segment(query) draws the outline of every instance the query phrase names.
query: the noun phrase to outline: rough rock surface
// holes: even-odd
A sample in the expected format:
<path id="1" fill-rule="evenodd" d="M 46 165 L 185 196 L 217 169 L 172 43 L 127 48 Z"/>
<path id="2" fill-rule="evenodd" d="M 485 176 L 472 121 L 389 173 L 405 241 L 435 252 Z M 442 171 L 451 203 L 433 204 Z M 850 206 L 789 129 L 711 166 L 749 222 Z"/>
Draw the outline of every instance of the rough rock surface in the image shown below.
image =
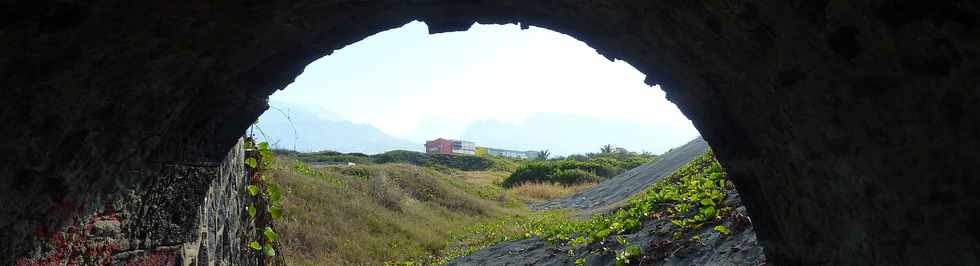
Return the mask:
<path id="1" fill-rule="evenodd" d="M 624 200 L 633 195 L 644 190 L 650 185 L 664 177 L 669 175 L 692 160 L 703 154 L 708 149 L 708 144 L 699 137 L 679 147 L 672 149 L 650 162 L 603 181 L 588 189 L 578 192 L 567 197 L 529 206 L 533 210 L 537 210 L 561 208 L 572 208 L 582 210 L 600 208 Z"/>
<path id="2" fill-rule="evenodd" d="M 240 139 L 235 147 L 231 150 L 225 160 L 218 168 L 218 174 L 211 183 L 203 202 L 199 208 L 196 239 L 185 243 L 182 258 L 188 265 L 259 265 L 257 253 L 246 248 L 247 243 L 254 239 L 259 239 L 245 211 L 245 206 L 249 203 L 245 192 L 248 180 L 245 174 L 243 143 Z"/>
<path id="3" fill-rule="evenodd" d="M 556 30 L 584 41 L 606 57 L 625 60 L 647 75 L 647 84 L 662 84 L 667 96 L 692 120 L 736 182 L 771 262 L 781 264 L 980 265 L 980 194 L 974 192 L 980 183 L 972 167 L 980 163 L 980 58 L 980 4 L 971 0 L 914 1 L 878 0 L 708 0 L 704 1 L 456 0 L 381 0 L 199 1 L 182 3 L 159 0 L 136 1 L 0 0 L 0 125 L 0 232 L 1 265 L 18 258 L 66 257 L 55 248 L 64 242 L 50 235 L 72 235 L 72 228 L 121 208 L 121 240 L 134 247 L 160 249 L 191 241 L 212 174 L 241 133 L 266 107 L 267 96 L 288 84 L 309 62 L 367 36 L 417 19 L 428 23 L 431 32 L 463 30 L 473 23 L 518 23 Z M 96 228 L 113 228 L 101 222 Z"/>
<path id="4" fill-rule="evenodd" d="M 75 206 L 70 201 L 60 203 L 48 211 L 53 217 L 65 219 L 64 230 L 51 230 L 50 227 L 37 226 L 32 233 L 38 238 L 33 244 L 33 249 L 28 249 L 27 256 L 16 257 L 16 265 L 257 265 L 258 254 L 247 249 L 245 239 L 256 239 L 255 233 L 244 211 L 247 194 L 244 187 L 248 184 L 244 173 L 244 154 L 240 140 L 218 166 L 168 166 L 155 173 L 162 173 L 167 179 L 156 179 L 159 182 L 146 185 L 150 187 L 141 192 L 138 188 L 127 191 L 130 194 L 106 204 L 106 209 L 88 210 L 86 205 Z M 14 256 L 5 256 L 4 265 L 14 264 Z M 32 248 L 31 245 L 8 247 L 5 253 L 17 248 Z"/>

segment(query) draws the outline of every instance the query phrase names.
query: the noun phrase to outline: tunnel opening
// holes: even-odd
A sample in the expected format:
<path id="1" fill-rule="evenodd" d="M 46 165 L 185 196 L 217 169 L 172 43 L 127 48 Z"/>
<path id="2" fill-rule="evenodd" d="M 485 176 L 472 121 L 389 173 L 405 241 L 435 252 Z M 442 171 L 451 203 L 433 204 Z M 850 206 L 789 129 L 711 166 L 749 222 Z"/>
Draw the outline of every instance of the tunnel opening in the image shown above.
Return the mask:
<path id="1" fill-rule="evenodd" d="M 467 31 L 429 35 L 425 24 L 417 21 L 354 43 L 308 65 L 294 82 L 270 96 L 269 108 L 249 130 L 251 138 L 269 143 L 278 161 L 269 176 L 287 199 L 280 233 L 288 262 L 326 264 L 444 263 L 500 240 L 472 243 L 474 239 L 491 238 L 494 233 L 471 229 L 498 226 L 508 240 L 558 238 L 558 233 L 540 233 L 577 223 L 574 219 L 542 210 L 569 208 L 608 223 L 643 223 L 648 227 L 688 220 L 692 224 L 675 228 L 676 235 L 655 240 L 637 236 L 643 225 L 616 233 L 618 239 L 636 238 L 630 246 L 644 247 L 646 254 L 659 252 L 646 247 L 648 242 L 659 241 L 663 253 L 689 246 L 736 246 L 749 252 L 728 262 L 760 264 L 765 260 L 734 187 L 723 185 L 712 194 L 710 214 L 698 217 L 657 207 L 655 212 L 666 217 L 651 223 L 640 217 L 599 218 L 619 208 L 636 209 L 676 203 L 664 199 L 641 204 L 626 203 L 700 155 L 708 148 L 688 120 L 665 97 L 660 87 L 645 85 L 643 75 L 624 62 L 601 57 L 590 46 L 562 34 L 535 27 L 473 24 Z M 708 258 L 718 252 L 713 248 L 694 249 L 687 256 L 704 256 L 690 263 L 721 263 Z M 624 253 L 623 245 L 568 251 L 579 253 Z M 579 255 L 558 258 L 568 264 L 577 259 L 597 264 L 612 257 Z M 538 229 L 523 228 L 510 219 L 528 222 L 546 218 L 552 221 Z M 518 261 L 487 260 L 467 264 L 512 264 Z M 438 148 L 441 140 L 456 142 L 451 150 Z M 665 255 L 636 256 L 634 262 Z M 589 236 L 589 230 L 562 233 Z M 729 236 L 711 230 L 714 226 L 734 239 L 722 245 Z M 579 198 L 556 202 L 578 192 Z M 706 208 L 695 203 L 694 212 Z M 524 211 L 524 205 L 532 206 L 533 212 Z M 612 191 L 604 187 L 629 187 Z M 727 182 L 719 178 L 711 184 Z M 419 187 L 418 181 L 432 186 Z"/>
<path id="2" fill-rule="evenodd" d="M 970 190 L 978 184 L 968 166 L 980 161 L 980 125 L 971 115 L 980 113 L 980 95 L 976 88 L 979 7 L 970 1 L 949 1 L 928 5 L 874 1 L 858 2 L 820 1 L 805 4 L 789 1 L 746 2 L 540 1 L 382 1 L 212 2 L 181 6 L 160 2 L 116 4 L 4 3 L 5 24 L 0 27 L 3 111 L 0 118 L 5 127 L 0 150 L 9 159 L 0 161 L 0 227 L 6 232 L 0 245 L 2 264 L 60 261 L 80 250 L 106 255 L 119 261 L 177 261 L 183 252 L 179 246 L 197 246 L 210 251 L 208 258 L 239 258 L 235 251 L 209 246 L 217 240 L 195 238 L 198 224 L 232 225 L 235 216 L 213 211 L 231 202 L 219 173 L 234 167 L 223 163 L 244 129 L 266 109 L 267 96 L 286 85 L 312 60 L 370 35 L 417 19 L 428 23 L 432 32 L 462 31 L 474 23 L 535 25 L 564 33 L 589 44 L 606 57 L 626 60 L 646 76 L 646 83 L 659 85 L 709 142 L 744 197 L 770 261 L 776 264 L 914 264 L 976 264 L 980 241 L 972 225 L 980 222 L 980 196 Z M 92 221 L 101 221 L 105 235 L 91 241 L 67 242 Z"/>

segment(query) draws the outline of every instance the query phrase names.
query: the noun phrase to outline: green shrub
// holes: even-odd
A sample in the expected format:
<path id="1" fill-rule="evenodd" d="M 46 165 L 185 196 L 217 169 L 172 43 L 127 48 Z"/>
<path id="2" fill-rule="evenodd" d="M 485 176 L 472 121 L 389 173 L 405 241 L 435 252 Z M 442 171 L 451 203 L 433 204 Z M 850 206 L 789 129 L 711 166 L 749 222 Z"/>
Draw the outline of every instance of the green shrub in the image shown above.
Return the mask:
<path id="1" fill-rule="evenodd" d="M 489 170 L 493 164 L 489 159 L 483 157 L 466 155 L 435 154 L 422 154 L 429 156 L 433 159 L 434 164 L 465 171 L 478 171 Z"/>
<path id="2" fill-rule="evenodd" d="M 575 184 L 587 182 L 597 182 L 600 178 L 596 175 L 590 172 L 585 171 L 580 169 L 565 169 L 561 170 L 557 170 L 553 175 L 553 179 L 559 183 L 564 184 Z"/>
<path id="3" fill-rule="evenodd" d="M 425 165 L 430 164 L 428 157 L 421 153 L 401 150 L 396 150 L 370 156 L 371 160 L 376 163 L 406 163 L 416 165 Z"/>
<path id="4" fill-rule="evenodd" d="M 356 166 L 350 167 L 346 166 L 342 166 L 338 168 L 340 168 L 340 172 L 345 175 L 364 178 L 368 178 L 374 175 L 373 171 L 365 167 L 361 166 Z"/>
<path id="5" fill-rule="evenodd" d="M 370 156 L 372 161 L 379 164 L 388 163 L 404 163 L 426 167 L 432 167 L 438 169 L 443 168 L 447 168 L 466 171 L 478 171 L 491 170 L 495 164 L 489 158 L 467 155 L 441 154 L 429 154 L 402 150 L 398 150 Z"/>
<path id="6" fill-rule="evenodd" d="M 622 161 L 621 166 L 624 169 L 632 169 L 640 166 L 649 162 L 654 158 L 651 157 L 632 157 Z"/>
<path id="7" fill-rule="evenodd" d="M 446 154 L 430 154 L 401 150 L 390 151 L 381 154 L 369 155 L 361 153 L 343 153 L 332 151 L 323 151 L 308 153 L 302 153 L 290 150 L 274 150 L 276 154 L 294 157 L 302 161 L 311 163 L 334 162 L 352 162 L 358 164 L 404 163 L 436 169 L 445 172 L 454 170 L 471 171 L 504 171 L 511 172 L 515 170 L 519 164 L 528 161 L 525 159 L 508 158 L 497 156 L 481 156 Z"/>
<path id="8" fill-rule="evenodd" d="M 547 162 L 532 162 L 525 165 L 518 167 L 517 170 L 502 182 L 502 186 L 507 187 L 512 187 L 521 183 L 528 182 L 540 182 L 548 179 L 555 171 L 554 165 Z"/>
<path id="9" fill-rule="evenodd" d="M 331 151 L 319 151 L 321 152 L 307 153 L 300 153 L 290 154 L 303 161 L 308 162 L 352 162 L 358 164 L 365 164 L 372 163 L 368 156 L 358 153 L 351 153 L 347 154 Z"/>
<path id="10" fill-rule="evenodd" d="M 512 174 L 501 183 L 505 187 L 511 187 L 526 182 L 542 182 L 559 183 L 567 185 L 598 181 L 616 174 L 616 168 L 608 165 L 604 165 L 596 162 L 582 162 L 571 160 L 561 160 L 559 161 L 533 161 L 521 166 Z"/>
<path id="11" fill-rule="evenodd" d="M 496 171 L 512 172 L 516 170 L 522 163 L 526 163 L 528 159 L 512 158 L 500 156 L 486 156 L 484 157 L 490 160 L 492 164 L 489 170 Z"/>
<path id="12" fill-rule="evenodd" d="M 604 157 L 597 157 L 584 162 L 589 163 L 590 167 L 595 173 L 597 175 L 604 177 L 612 177 L 621 173 L 626 170 L 621 166 L 622 161 L 618 160 L 614 158 Z M 631 169 L 630 167 L 625 169 Z"/>
<path id="13" fill-rule="evenodd" d="M 670 219 L 675 229 L 675 239 L 686 232 L 707 225 L 718 224 L 722 216 L 732 211 L 732 206 L 722 206 L 726 191 L 734 189 L 733 185 L 727 181 L 727 174 L 715 159 L 710 149 L 669 176 L 662 179 L 643 192 L 630 198 L 627 207 L 608 214 L 595 216 L 588 220 L 574 220 L 563 222 L 548 228 L 542 228 L 537 236 L 553 242 L 562 242 L 575 246 L 583 246 L 615 235 L 637 230 L 645 219 L 654 213 L 661 213 Z M 724 234 L 727 228 L 714 229 Z"/>
<path id="14" fill-rule="evenodd" d="M 635 153 L 616 148 L 610 145 L 602 146 L 602 153 L 575 154 L 549 160 L 534 160 L 516 168 L 511 176 L 504 180 L 502 186 L 511 187 L 526 182 L 543 182 L 558 183 L 569 185 L 595 181 L 612 177 L 656 159 L 656 155 L 648 153 Z M 574 169 L 586 172 L 570 171 Z"/>

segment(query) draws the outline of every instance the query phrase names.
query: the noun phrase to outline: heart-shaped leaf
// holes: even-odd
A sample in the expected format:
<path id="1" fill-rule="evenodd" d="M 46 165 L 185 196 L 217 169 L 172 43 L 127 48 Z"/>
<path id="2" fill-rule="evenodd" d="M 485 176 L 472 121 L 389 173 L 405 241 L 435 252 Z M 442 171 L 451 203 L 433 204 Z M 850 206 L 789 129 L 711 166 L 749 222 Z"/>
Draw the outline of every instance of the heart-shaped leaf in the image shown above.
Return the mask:
<path id="1" fill-rule="evenodd" d="M 275 202 L 277 202 L 281 197 L 281 192 L 278 186 L 274 184 L 268 184 L 267 188 L 266 189 L 267 194 L 269 197 L 270 201 Z"/>
<path id="2" fill-rule="evenodd" d="M 273 220 L 274 219 L 279 219 L 282 215 L 282 211 L 280 208 L 276 207 L 269 207 L 268 210 L 269 213 Z"/>
<path id="3" fill-rule="evenodd" d="M 261 142 L 259 143 L 258 144 L 258 149 L 261 150 L 269 150 L 269 143 L 267 142 Z"/>
<path id="4" fill-rule="evenodd" d="M 701 200 L 700 201 L 700 205 L 705 206 L 713 206 L 716 204 L 710 199 L 703 199 Z"/>
<path id="5" fill-rule="evenodd" d="M 270 227 L 265 227 L 263 233 L 269 241 L 274 241 L 279 239 L 279 237 L 277 233 Z"/>
<path id="6" fill-rule="evenodd" d="M 266 256 L 267 256 L 271 257 L 276 256 L 276 252 L 269 242 L 267 242 L 263 249 Z"/>
<path id="7" fill-rule="evenodd" d="M 249 215 L 250 218 L 255 218 L 257 211 L 257 209 L 253 206 L 250 205 L 246 207 L 246 210 Z"/>
<path id="8" fill-rule="evenodd" d="M 252 241 L 249 245 L 249 247 L 253 249 L 259 251 L 257 250 L 262 250 L 263 247 L 256 241 Z"/>

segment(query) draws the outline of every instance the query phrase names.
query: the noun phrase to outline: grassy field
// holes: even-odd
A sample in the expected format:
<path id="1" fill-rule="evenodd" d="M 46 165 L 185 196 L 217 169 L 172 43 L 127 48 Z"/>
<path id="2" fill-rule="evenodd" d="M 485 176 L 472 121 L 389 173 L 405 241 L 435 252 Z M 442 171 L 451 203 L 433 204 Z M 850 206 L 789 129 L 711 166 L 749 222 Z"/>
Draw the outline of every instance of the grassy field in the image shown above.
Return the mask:
<path id="1" fill-rule="evenodd" d="M 478 171 L 462 171 L 480 161 L 472 159 L 440 161 L 437 165 L 425 160 L 416 164 L 371 162 L 352 166 L 310 166 L 299 157 L 286 154 L 278 154 L 271 171 L 271 180 L 283 189 L 282 206 L 285 214 L 278 224 L 286 260 L 292 265 L 438 265 L 501 242 L 536 237 L 567 247 L 590 247 L 591 243 L 617 241 L 613 236 L 638 230 L 646 219 L 670 219 L 672 241 L 682 241 L 695 231 L 708 226 L 726 236 L 742 227 L 727 228 L 722 222 L 734 219 L 733 206 L 727 206 L 722 199 L 735 189 L 709 150 L 668 177 L 625 201 L 588 215 L 567 210 L 530 212 L 526 204 L 564 197 L 592 186 L 588 183 L 564 186 L 553 183 L 524 182 L 505 188 L 505 180 L 513 177 L 514 169 L 526 168 L 528 162 L 517 167 L 485 167 Z M 618 262 L 645 257 L 640 246 L 630 246 L 615 257 Z M 609 251 L 588 250 L 588 255 Z"/>
<path id="2" fill-rule="evenodd" d="M 362 164 L 355 166 L 310 166 L 292 156 L 279 155 L 270 176 L 284 191 L 282 203 L 285 215 L 279 223 L 285 256 L 289 265 L 379 265 L 410 261 L 422 264 L 440 263 L 451 257 L 462 255 L 510 236 L 526 235 L 521 226 L 532 220 L 538 223 L 546 223 L 566 214 L 559 212 L 530 214 L 525 204 L 564 196 L 587 187 L 591 184 L 566 187 L 550 184 L 530 183 L 504 190 L 499 183 L 512 173 L 498 170 L 482 171 L 449 171 L 400 163 Z"/>

